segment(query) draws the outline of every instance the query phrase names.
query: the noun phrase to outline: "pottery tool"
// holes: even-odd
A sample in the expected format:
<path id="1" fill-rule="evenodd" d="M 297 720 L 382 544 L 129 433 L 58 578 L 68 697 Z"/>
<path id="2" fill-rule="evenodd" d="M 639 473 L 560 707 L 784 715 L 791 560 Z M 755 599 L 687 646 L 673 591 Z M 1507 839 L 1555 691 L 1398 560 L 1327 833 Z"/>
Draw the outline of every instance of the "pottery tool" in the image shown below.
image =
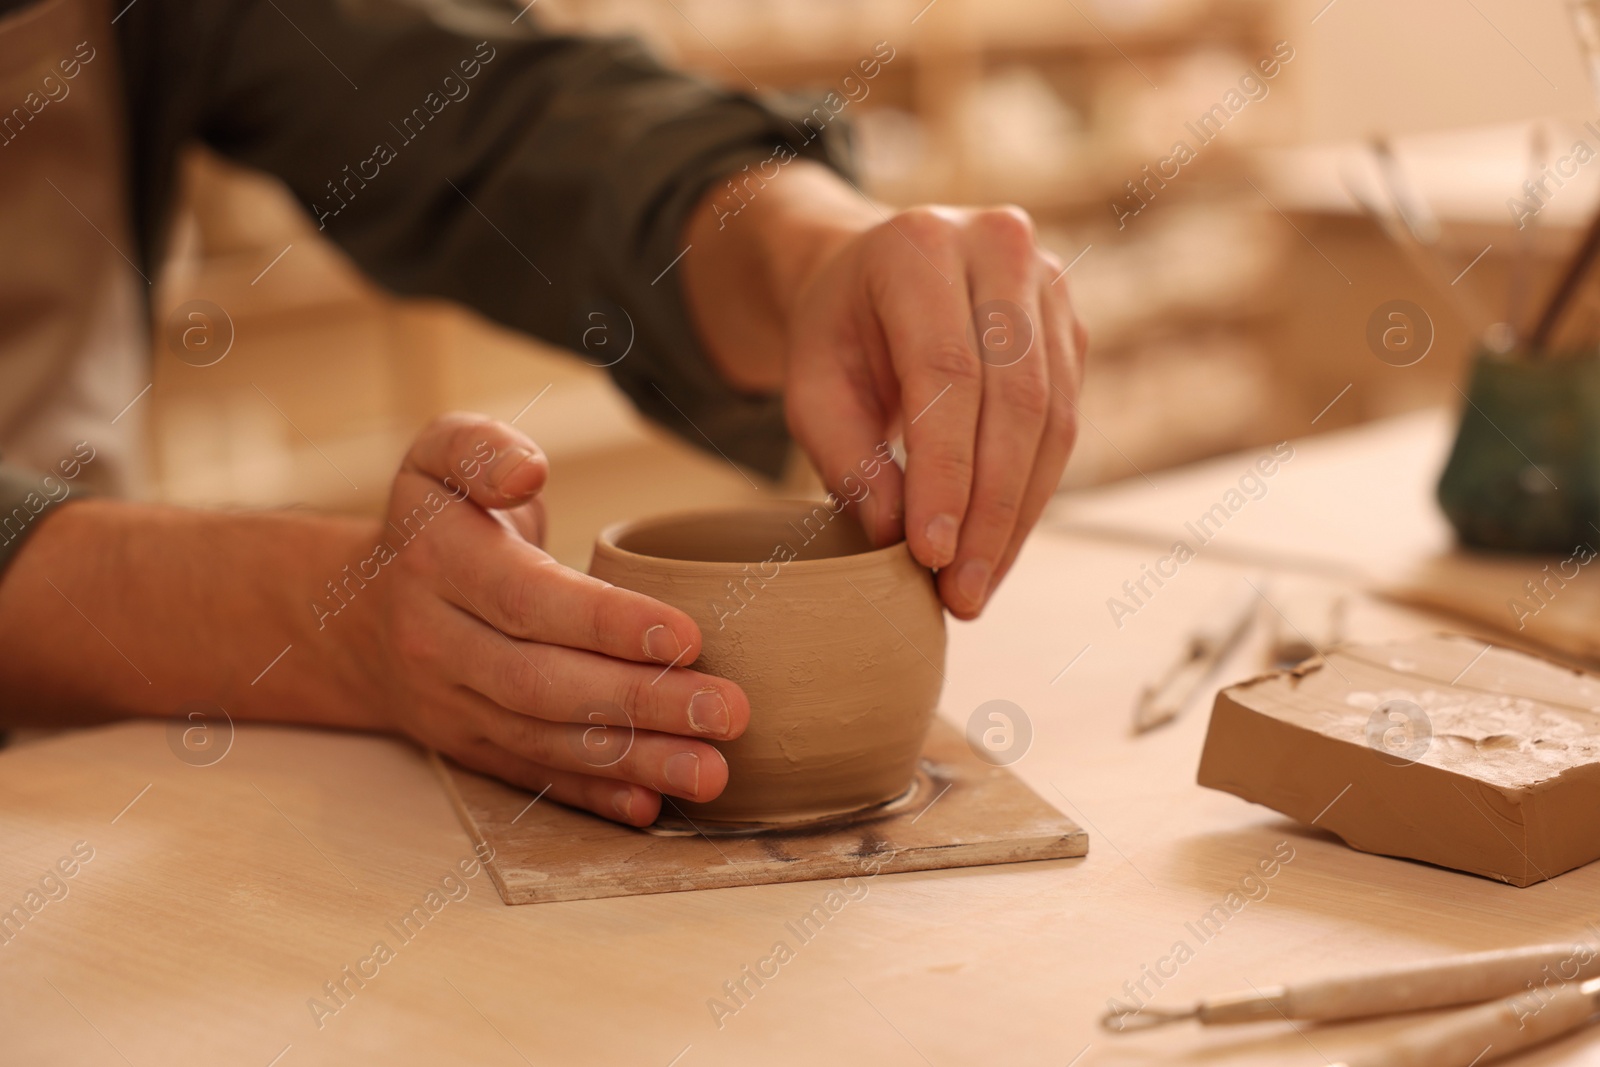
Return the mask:
<path id="1" fill-rule="evenodd" d="M 1600 978 L 1577 985 L 1564 985 L 1543 1001 L 1529 1001 L 1532 994 L 1463 1009 L 1401 1031 L 1369 1049 L 1342 1059 L 1329 1067 L 1471 1067 L 1501 1061 L 1520 1052 L 1564 1036 L 1592 1023 L 1600 1006 Z"/>
<path id="2" fill-rule="evenodd" d="M 1528 276 L 1531 269 L 1534 230 L 1539 216 L 1535 213 L 1525 219 L 1517 234 L 1508 292 L 1506 320 L 1513 330 L 1512 344 L 1523 336 L 1525 307 L 1528 296 Z M 1530 184 L 1538 179 L 1548 161 L 1548 135 L 1543 123 L 1535 122 L 1530 131 L 1526 181 Z"/>
<path id="3" fill-rule="evenodd" d="M 1158 682 L 1145 688 L 1135 708 L 1134 733 L 1141 734 L 1173 721 L 1203 686 L 1207 679 L 1247 633 L 1258 611 L 1260 581 L 1253 585 L 1248 582 L 1231 589 L 1209 608 L 1201 622 L 1188 638 L 1184 651 L 1172 664 Z"/>
<path id="4" fill-rule="evenodd" d="M 1439 244 L 1442 230 L 1437 219 L 1416 187 L 1407 177 L 1388 137 L 1377 135 L 1370 140 L 1370 147 L 1376 159 L 1378 170 L 1403 231 L 1398 227 L 1388 226 L 1386 231 L 1438 291 L 1450 301 L 1455 311 L 1475 332 L 1485 335 L 1487 343 L 1508 349 L 1512 343 L 1505 337 L 1516 333 L 1508 324 L 1489 324 L 1480 309 L 1481 302 L 1471 295 L 1474 287 L 1472 282 L 1463 283 L 1463 276 L 1447 266 L 1441 257 Z"/>
<path id="5" fill-rule="evenodd" d="M 1538 358 L 1545 351 L 1556 328 L 1600 251 L 1600 211 L 1597 211 L 1578 247 L 1568 262 L 1556 287 L 1547 301 L 1531 334 L 1529 348 L 1533 358 Z"/>
<path id="6" fill-rule="evenodd" d="M 1033 792 L 1010 769 L 980 760 L 959 730 L 936 718 L 924 747 L 915 793 L 893 809 L 860 821 L 793 830 L 771 830 L 746 835 L 657 835 L 612 823 L 462 768 L 435 755 L 432 760 L 474 844 L 486 841 L 495 851 L 486 866 L 505 904 L 512 905 L 814 880 L 1079 857 L 1088 853 L 1088 834 Z"/>
<path id="7" fill-rule="evenodd" d="M 1341 647 L 1289 671 L 1276 672 L 1224 689 L 1216 700 L 1198 772 L 1198 783 L 1239 796 L 1336 835 L 1360 851 L 1418 860 L 1526 887 L 1600 858 L 1600 837 L 1592 829 L 1600 801 L 1600 678 L 1462 635 L 1438 635 L 1388 645 Z"/>
<path id="8" fill-rule="evenodd" d="M 1447 302 L 1455 316 L 1475 334 L 1481 334 L 1488 326 L 1485 316 L 1467 299 L 1459 288 L 1451 284 L 1431 250 L 1425 246 L 1405 220 L 1403 211 L 1397 207 L 1398 217 L 1382 209 L 1350 175 L 1348 171 L 1341 168 L 1340 179 L 1347 193 L 1360 209 L 1380 230 L 1402 254 L 1418 274 Z"/>
<path id="9" fill-rule="evenodd" d="M 1379 170 L 1397 214 L 1411 236 L 1421 246 L 1431 250 L 1437 245 L 1441 228 L 1424 200 L 1406 178 L 1388 138 L 1383 136 L 1374 136 L 1371 141 L 1371 148 L 1377 160 Z"/>
<path id="10" fill-rule="evenodd" d="M 1203 999 L 1186 1009 L 1122 1008 L 1104 1014 L 1100 1025 L 1114 1032 L 1142 1030 L 1190 1019 L 1204 1025 L 1234 1024 L 1279 1019 L 1299 1021 L 1333 1022 L 1477 1003 L 1539 990 L 1541 998 L 1549 995 L 1544 984 L 1567 985 L 1600 976 L 1600 947 L 1568 942 L 1491 951 L 1405 965 L 1374 972 L 1332 977 Z M 1471 1053 L 1482 1051 L 1481 1043 Z"/>

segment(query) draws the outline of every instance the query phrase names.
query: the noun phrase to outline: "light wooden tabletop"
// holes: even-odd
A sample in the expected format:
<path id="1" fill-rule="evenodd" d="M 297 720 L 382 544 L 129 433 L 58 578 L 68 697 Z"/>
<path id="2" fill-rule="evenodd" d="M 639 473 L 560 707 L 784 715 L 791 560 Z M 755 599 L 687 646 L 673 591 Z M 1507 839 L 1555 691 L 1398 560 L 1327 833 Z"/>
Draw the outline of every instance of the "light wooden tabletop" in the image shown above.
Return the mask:
<path id="1" fill-rule="evenodd" d="M 1526 889 L 1348 849 L 1332 838 L 1193 783 L 1210 694 L 1171 728 L 1134 740 L 1127 728 L 1139 688 L 1172 658 L 1204 605 L 1264 556 L 1358 574 L 1448 543 L 1426 495 L 1446 442 L 1445 419 L 1429 415 L 1304 442 L 1200 554 L 1117 627 L 1105 602 L 1252 466 L 1256 452 L 1070 500 L 1032 541 L 984 620 L 953 627 L 943 714 L 958 725 L 989 699 L 1013 700 L 1030 718 L 1033 743 L 1014 771 L 1091 832 L 1088 859 L 869 878 L 768 886 L 506 908 L 483 873 L 462 877 L 470 843 L 420 753 L 391 739 L 243 726 L 220 762 L 199 768 L 176 759 L 162 724 L 126 723 L 23 744 L 0 753 L 0 911 L 21 903 L 64 858 L 74 875 L 51 880 L 42 907 L 0 946 L 0 1062 L 24 1064 L 575 1064 L 698 1065 L 756 1063 L 1129 1065 L 1187 1063 L 1325 1064 L 1396 1023 L 1296 1030 L 1284 1023 L 1202 1031 L 1190 1023 L 1131 1037 L 1101 1033 L 1095 1019 L 1142 977 L 1158 1006 L 1342 970 L 1573 936 L 1600 917 L 1600 866 Z M 1436 630 L 1439 621 L 1363 599 L 1353 607 L 1350 633 L 1367 641 Z M 1600 1036 L 1573 1038 L 1518 1062 L 1532 1065 L 1595 1062 Z M 1218 683 L 1257 673 L 1263 653 L 1260 631 L 1227 662 Z M 834 891 L 833 910 L 803 941 L 791 925 Z M 403 940 L 395 925 L 435 890 L 429 922 Z M 1292 853 L 1268 880 L 1244 882 L 1261 860 Z M 1225 924 L 1197 924 L 1244 883 Z M 759 987 L 744 975 L 788 945 Z M 724 984 L 743 980 L 751 994 L 732 1001 Z M 336 1003 L 323 984 L 343 980 L 348 991 Z M 1176 972 L 1158 990 L 1145 971 Z"/>

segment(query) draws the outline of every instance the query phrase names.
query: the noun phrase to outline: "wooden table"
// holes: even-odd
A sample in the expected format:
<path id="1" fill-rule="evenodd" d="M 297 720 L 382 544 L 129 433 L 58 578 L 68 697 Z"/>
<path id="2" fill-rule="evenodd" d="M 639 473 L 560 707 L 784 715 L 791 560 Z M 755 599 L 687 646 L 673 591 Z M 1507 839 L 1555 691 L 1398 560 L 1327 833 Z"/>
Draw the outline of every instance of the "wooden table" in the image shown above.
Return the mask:
<path id="1" fill-rule="evenodd" d="M 1299 1032 L 1282 1023 L 1203 1032 L 1190 1023 L 1138 1036 L 1107 1036 L 1095 1025 L 1106 1004 L 1186 941 L 1192 953 L 1153 996 L 1157 1006 L 1321 973 L 1570 936 L 1600 917 L 1600 866 L 1521 890 L 1441 869 L 1357 853 L 1262 809 L 1193 784 L 1207 707 L 1195 707 L 1171 729 L 1133 740 L 1126 725 L 1138 688 L 1170 658 L 1206 601 L 1258 559 L 1349 574 L 1378 570 L 1448 543 L 1427 495 L 1447 439 L 1446 418 L 1432 414 L 1306 441 L 1207 547 L 1118 630 L 1105 602 L 1246 471 L 1254 452 L 1068 500 L 1033 540 L 984 620 L 953 628 L 943 714 L 960 725 L 981 702 L 1004 697 L 1026 709 L 1035 737 L 1014 771 L 1091 831 L 1091 854 L 1082 860 L 866 878 L 806 941 L 790 926 L 843 884 L 818 882 L 506 908 L 480 871 L 407 942 L 392 926 L 471 855 L 467 838 L 419 752 L 389 739 L 282 728 L 242 726 L 222 761 L 201 769 L 175 759 L 162 724 L 126 723 L 24 744 L 0 754 L 0 908 L 10 908 L 80 841 L 94 854 L 0 951 L 0 1062 L 25 1064 L 521 1064 L 1078 1064 L 1324 1064 L 1391 1023 Z M 1202 941 L 1194 925 L 1276 848 L 1294 851 L 1254 899 Z M 1440 622 L 1364 599 L 1353 609 L 1353 634 L 1374 640 L 1439 629 Z M 792 953 L 741 1005 L 716 1017 L 708 1004 L 781 941 Z M 381 940 L 391 951 L 335 1013 L 307 1006 Z M 1595 1062 L 1600 1040 L 1579 1036 L 1522 1060 L 1526 1065 Z M 1259 670 L 1259 635 L 1224 667 L 1229 681 Z"/>

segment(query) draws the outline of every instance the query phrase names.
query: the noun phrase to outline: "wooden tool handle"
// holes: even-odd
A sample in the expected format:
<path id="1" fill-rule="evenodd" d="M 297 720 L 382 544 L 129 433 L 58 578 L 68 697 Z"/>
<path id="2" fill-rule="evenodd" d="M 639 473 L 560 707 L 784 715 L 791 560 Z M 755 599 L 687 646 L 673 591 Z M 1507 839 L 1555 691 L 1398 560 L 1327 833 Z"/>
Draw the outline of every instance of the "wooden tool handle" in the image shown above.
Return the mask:
<path id="1" fill-rule="evenodd" d="M 1556 326 L 1600 251 L 1600 212 L 1597 212 L 1577 249 L 1573 254 L 1556 288 L 1549 298 L 1532 334 L 1529 347 L 1533 358 L 1540 358 L 1548 346 Z"/>
<path id="2" fill-rule="evenodd" d="M 1583 993 L 1578 985 L 1568 984 L 1548 995 L 1542 1003 L 1530 995 L 1455 1011 L 1444 1017 L 1401 1031 L 1381 1046 L 1344 1059 L 1338 1067 L 1467 1067 L 1490 1063 L 1577 1029 L 1590 1019 L 1594 1010 L 1593 996 Z"/>
<path id="3" fill-rule="evenodd" d="M 1530 992 L 1530 986 L 1544 995 L 1559 986 L 1575 984 L 1600 974 L 1600 947 L 1569 942 L 1465 955 L 1436 962 L 1427 961 L 1378 972 L 1332 978 L 1292 985 L 1287 990 L 1287 1014 L 1296 1019 L 1331 1021 L 1473 1003 Z"/>
<path id="4" fill-rule="evenodd" d="M 1239 588 L 1228 590 L 1216 600 L 1200 618 L 1191 637 L 1191 653 L 1220 659 L 1241 639 L 1256 615 L 1261 597 L 1256 586 L 1244 581 Z"/>

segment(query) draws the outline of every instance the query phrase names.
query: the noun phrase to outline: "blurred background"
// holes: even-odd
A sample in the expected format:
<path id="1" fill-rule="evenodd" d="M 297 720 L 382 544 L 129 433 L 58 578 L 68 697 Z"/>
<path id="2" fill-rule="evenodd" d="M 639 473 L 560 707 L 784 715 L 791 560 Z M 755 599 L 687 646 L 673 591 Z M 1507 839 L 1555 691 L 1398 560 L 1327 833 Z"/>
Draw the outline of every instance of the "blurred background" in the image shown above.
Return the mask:
<path id="1" fill-rule="evenodd" d="M 732 88 L 823 95 L 886 41 L 895 55 L 848 107 L 866 191 L 896 207 L 929 201 L 1020 204 L 1034 214 L 1045 244 L 1062 257 L 1092 347 L 1080 438 L 1064 487 L 1101 484 L 1259 443 L 1316 433 L 1430 405 L 1457 405 L 1463 364 L 1485 325 L 1529 315 L 1596 205 L 1600 166 L 1575 159 L 1577 141 L 1600 153 L 1600 112 L 1571 10 L 1559 0 L 1311 0 L 537 0 L 526 15 L 547 26 L 642 37 L 670 61 Z M 736 500 L 755 491 L 739 471 L 642 423 L 599 369 L 446 304 L 395 300 L 363 280 L 274 182 L 196 150 L 186 161 L 179 239 L 158 283 L 151 496 L 174 503 L 376 511 L 410 436 L 436 412 L 468 407 L 518 421 L 551 455 L 551 550 L 579 567 L 600 524 L 647 511 Z M 204 368 L 176 359 L 165 339 L 183 304 L 200 298 L 225 309 L 235 336 L 225 359 Z M 799 461 L 783 488 L 800 492 L 814 484 Z M 1421 242 L 1398 222 L 1397 202 L 1420 226 Z M 1193 158 L 1172 158 L 1181 139 Z"/>

